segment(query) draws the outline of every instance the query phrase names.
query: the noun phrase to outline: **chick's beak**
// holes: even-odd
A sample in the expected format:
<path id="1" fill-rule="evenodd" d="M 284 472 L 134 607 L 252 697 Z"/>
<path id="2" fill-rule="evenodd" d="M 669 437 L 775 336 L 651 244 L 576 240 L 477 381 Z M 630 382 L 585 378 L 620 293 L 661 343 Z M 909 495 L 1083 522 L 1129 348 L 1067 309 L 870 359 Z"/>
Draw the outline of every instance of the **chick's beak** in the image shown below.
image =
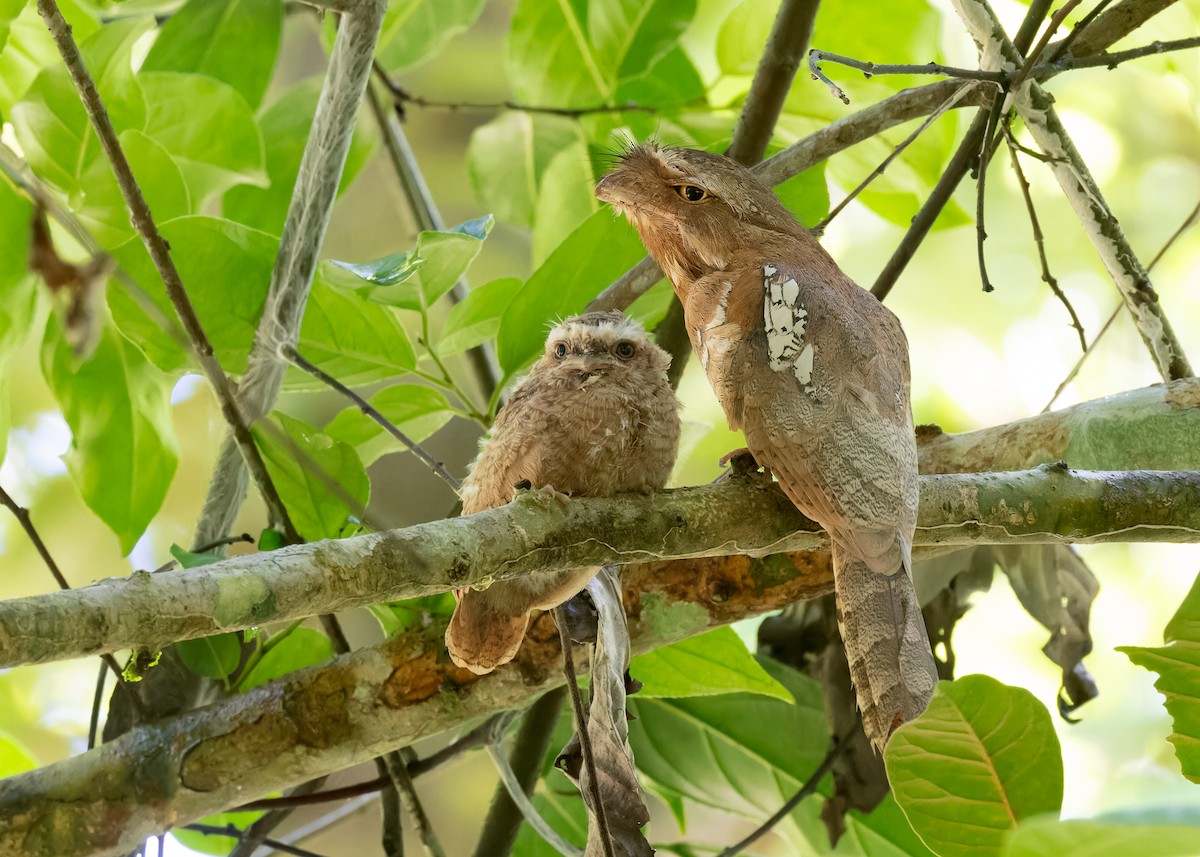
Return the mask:
<path id="1" fill-rule="evenodd" d="M 607 362 L 597 355 L 588 354 L 574 356 L 565 361 L 567 368 L 576 374 L 585 383 L 603 373 Z"/>

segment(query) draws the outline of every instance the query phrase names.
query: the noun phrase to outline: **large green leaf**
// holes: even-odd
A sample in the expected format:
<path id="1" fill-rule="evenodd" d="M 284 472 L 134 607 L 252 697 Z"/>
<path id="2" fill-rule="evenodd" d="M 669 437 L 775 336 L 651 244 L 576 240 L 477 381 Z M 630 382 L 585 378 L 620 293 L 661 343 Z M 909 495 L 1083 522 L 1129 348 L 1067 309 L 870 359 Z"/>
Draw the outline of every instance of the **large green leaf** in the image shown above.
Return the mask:
<path id="1" fill-rule="evenodd" d="M 480 203 L 502 220 L 520 226 L 532 227 L 551 164 L 560 153 L 570 151 L 584 140 L 578 124 L 563 117 L 508 110 L 472 132 L 467 154 L 468 166 L 473 186 Z M 583 189 L 590 193 L 590 177 Z M 568 168 L 562 164 L 560 172 Z"/>
<path id="2" fill-rule="evenodd" d="M 48 325 L 42 352 L 42 369 L 72 432 L 72 445 L 65 456 L 68 472 L 87 505 L 115 532 L 124 553 L 130 552 L 162 504 L 178 463 L 179 449 L 171 419 L 169 380 L 145 360 L 142 354 L 109 325 L 104 326 L 93 356 L 78 366 L 53 317 Z"/>
<path id="3" fill-rule="evenodd" d="M 420 443 L 442 427 L 454 416 L 454 410 L 443 394 L 431 388 L 415 384 L 400 384 L 387 387 L 371 396 L 367 401 L 390 422 L 416 443 Z M 323 430 L 327 435 L 355 447 L 365 465 L 370 465 L 382 455 L 392 452 L 406 452 L 406 448 L 358 408 L 353 405 L 339 413 Z"/>
<path id="4" fill-rule="evenodd" d="M 1022 824 L 1009 837 L 1003 852 L 1004 857 L 1135 857 L 1193 857 L 1200 852 L 1200 828 L 1167 824 L 1125 825 L 1101 821 L 1081 820 L 1061 821 L 1052 817 L 1038 819 Z"/>
<path id="5" fill-rule="evenodd" d="M 534 807 L 553 829 L 567 841 L 582 848 L 587 838 L 587 812 L 580 795 L 561 789 L 542 787 L 533 798 Z M 560 852 L 550 845 L 527 824 L 521 824 L 511 853 L 513 857 L 559 857 Z M 565 785 L 567 780 L 563 779 L 559 782 Z"/>
<path id="6" fill-rule="evenodd" d="M 147 55 L 142 68 L 147 71 L 193 72 L 206 75 L 229 85 L 238 91 L 250 106 L 257 106 L 261 100 L 271 76 L 280 47 L 283 21 L 283 3 L 279 0 L 189 0 L 160 27 L 157 39 Z"/>
<path id="7" fill-rule="evenodd" d="M 1168 644 L 1162 647 L 1118 647 L 1133 663 L 1160 674 L 1154 686 L 1165 696 L 1165 706 L 1173 720 L 1173 733 L 1168 739 L 1173 744 L 1184 775 L 1191 781 L 1200 783 L 1200 576 L 1198 576 L 1187 596 L 1164 630 L 1164 642 Z"/>
<path id="8" fill-rule="evenodd" d="M 595 213 L 573 232 L 530 278 L 505 311 L 498 336 L 497 349 L 501 365 L 509 376 L 523 368 L 542 351 L 548 323 L 583 310 L 591 299 L 645 255 L 645 250 L 635 230 L 623 219 L 617 220 L 608 210 Z"/>
<path id="9" fill-rule="evenodd" d="M 676 45 L 695 10 L 695 0 L 591 0 L 585 3 L 556 0 L 521 0 L 514 14 L 507 47 L 508 77 L 517 98 L 531 103 L 567 106 L 586 106 L 613 101 L 620 80 L 640 77 Z"/>
<path id="10" fill-rule="evenodd" d="M 197 215 L 160 223 L 160 230 L 170 245 L 172 256 L 193 306 L 223 368 L 234 374 L 245 372 L 248 354 L 265 301 L 278 242 L 275 237 L 230 221 Z M 110 303 L 117 324 L 161 369 L 182 370 L 189 362 L 178 344 L 139 308 L 121 285 L 110 288 Z M 113 252 L 123 268 L 140 284 L 169 318 L 175 315 L 155 268 L 140 239 L 133 238 Z"/>
<path id="11" fill-rule="evenodd" d="M 581 137 L 555 154 L 548 164 L 538 188 L 532 239 L 533 261 L 534 266 L 542 264 L 564 239 L 600 206 L 593 193 L 594 179 L 589 159 L 588 149 Z"/>
<path id="12" fill-rule="evenodd" d="M 337 269 L 347 272 L 359 280 L 356 291 L 365 298 L 386 305 L 422 312 L 452 288 L 464 274 L 478 254 L 494 223 L 492 215 L 486 215 L 443 231 L 423 231 L 419 233 L 416 247 L 413 251 L 395 254 L 367 263 L 353 263 L 331 260 L 323 269 L 331 278 L 355 288 L 355 282 L 337 273 Z"/>
<path id="13" fill-rule="evenodd" d="M 939 684 L 927 709 L 921 716 L 897 729 L 884 751 L 888 776 L 896 799 L 912 826 L 929 848 L 941 857 L 983 857 L 1001 854 L 1005 835 L 1026 818 L 1059 811 L 1063 792 L 1063 764 L 1058 740 L 1047 709 L 1027 690 L 1009 687 L 988 676 L 974 675 Z"/>
<path id="14" fill-rule="evenodd" d="M 471 26 L 479 16 L 486 0 L 392 0 L 388 4 L 375 58 L 389 71 L 410 67 L 431 58 L 440 52 L 453 37 Z"/>
<path id="15" fill-rule="evenodd" d="M 55 64 L 40 72 L 29 87 L 23 100 L 12 108 L 14 130 L 29 165 L 39 176 L 66 194 L 79 195 L 82 174 L 96 161 L 104 157 L 73 83 L 64 66 Z M 105 26 L 80 44 L 80 52 L 94 77 L 116 131 L 145 125 L 146 111 L 142 91 L 133 73 L 131 55 L 133 44 L 153 26 L 150 18 L 128 18 Z"/>
<path id="16" fill-rule="evenodd" d="M 510 277 L 491 281 L 471 289 L 465 299 L 454 305 L 437 335 L 436 348 L 439 355 L 448 356 L 468 349 L 494 338 L 498 332 L 502 315 L 516 293 L 524 284 L 519 278 Z"/>
<path id="17" fill-rule="evenodd" d="M 415 353 L 404 328 L 390 309 L 332 287 L 319 277 L 314 280 L 300 333 L 299 348 L 303 356 L 346 384 L 354 385 L 398 377 L 417 365 Z M 312 389 L 321 387 L 319 383 L 293 369 L 287 385 L 291 389 Z"/>
<path id="18" fill-rule="evenodd" d="M 760 694 L 789 702 L 794 701 L 787 689 L 778 681 L 770 676 L 747 649 L 745 644 L 731 628 L 723 627 L 632 658 L 629 673 L 643 684 L 637 699 L 709 696 L 738 692 Z"/>
<path id="19" fill-rule="evenodd" d="M 22 265 L 13 263 L 26 257 L 30 239 L 30 227 L 33 210 L 31 203 L 5 180 L 0 178 L 0 259 L 10 260 L 8 264 L 0 265 L 0 361 L 12 354 L 26 340 L 34 314 L 36 293 L 31 278 Z"/>
<path id="20" fill-rule="evenodd" d="M 0 731 L 0 779 L 34 769 L 39 766 L 32 756 L 13 738 Z"/>
<path id="21" fill-rule="evenodd" d="M 277 412 L 272 415 L 270 427 L 257 423 L 251 431 L 262 452 L 268 471 L 296 529 L 306 541 L 342 537 L 359 520 L 369 498 L 370 484 L 360 459 L 349 445 L 331 438 L 301 421 Z"/>
<path id="22" fill-rule="evenodd" d="M 828 752 L 828 733 L 818 683 L 776 662 L 762 658 L 762 667 L 794 696 L 794 704 L 759 695 L 737 694 L 679 699 L 630 699 L 630 742 L 639 771 L 648 779 L 650 787 L 678 809 L 685 800 L 759 821 L 774 813 L 804 782 Z M 802 834 L 791 821 L 781 827 L 791 839 L 799 835 L 812 851 L 828 842 L 810 800 L 803 805 Z"/>
<path id="23" fill-rule="evenodd" d="M 36 3 L 29 0 L 3 0 L 0 7 L 3 16 L 0 20 L 0 117 L 7 118 L 14 104 L 21 100 L 42 69 L 62 62 L 43 20 L 38 13 Z M 65 0 L 58 4 L 77 41 L 82 42 L 95 32 L 98 26 L 93 10 L 81 7 L 75 0 Z"/>
<path id="24" fill-rule="evenodd" d="M 181 641 L 175 645 L 175 650 L 186 667 L 194 674 L 217 681 L 226 680 L 237 668 L 241 659 L 241 632 L 227 632 L 207 637 Z"/>
<path id="25" fill-rule="evenodd" d="M 265 167 L 263 139 L 250 106 L 235 88 L 206 75 L 163 71 L 144 71 L 138 75 L 146 103 L 145 133 L 163 146 L 177 162 L 184 176 L 194 205 L 198 208 L 209 195 L 220 193 L 237 184 L 247 183 L 264 186 L 269 182 Z"/>
<path id="26" fill-rule="evenodd" d="M 276 235 L 281 235 L 303 152 L 314 117 L 323 79 L 319 77 L 306 80 L 293 86 L 259 116 L 259 125 L 264 140 L 269 186 L 240 185 L 227 191 L 222 199 L 222 212 L 226 217 Z M 358 174 L 373 152 L 377 139 L 370 123 L 359 123 L 352 138 L 339 186 L 339 194 L 345 190 Z"/>

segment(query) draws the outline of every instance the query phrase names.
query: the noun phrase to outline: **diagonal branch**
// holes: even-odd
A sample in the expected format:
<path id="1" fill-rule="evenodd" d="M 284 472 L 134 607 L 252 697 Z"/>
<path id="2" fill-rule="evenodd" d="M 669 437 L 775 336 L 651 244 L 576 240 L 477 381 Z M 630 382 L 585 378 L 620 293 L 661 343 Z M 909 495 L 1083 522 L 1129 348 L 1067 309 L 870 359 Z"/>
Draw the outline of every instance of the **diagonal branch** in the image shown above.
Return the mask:
<path id="1" fill-rule="evenodd" d="M 213 389 L 232 434 L 230 454 L 240 468 L 249 468 L 275 523 L 281 526 L 290 539 L 297 535 L 247 426 L 256 418 L 248 418 L 239 407 L 229 380 L 217 361 L 212 347 L 187 294 L 166 242 L 159 232 L 93 81 L 55 0 L 38 0 L 38 11 L 46 23 L 75 86 L 97 136 L 113 168 L 117 183 L 131 215 L 131 220 L 163 281 L 172 304 L 183 326 L 194 353 L 206 378 Z M 197 543 L 211 541 L 226 534 L 223 529 L 212 538 L 199 539 Z"/>
<path id="2" fill-rule="evenodd" d="M 263 312 L 238 395 L 238 406 L 251 423 L 267 415 L 279 391 L 287 364 L 279 349 L 296 341 L 320 248 L 328 225 L 359 108 L 369 78 L 371 61 L 382 24 L 385 0 L 342 0 L 323 4 L 343 12 L 329 64 L 329 68 L 299 168 Z M 234 446 L 228 440 L 223 445 L 194 537 L 196 543 L 210 542 L 225 535 L 245 498 L 246 472 Z"/>
<path id="3" fill-rule="evenodd" d="M 1022 88 L 1010 92 L 1014 106 L 1040 148 L 1051 159 L 1049 165 L 1093 245 L 1118 288 L 1163 379 L 1183 378 L 1193 374 L 1190 365 L 1164 311 L 1146 271 L 1134 252 L 1116 218 L 1058 116 L 1051 98 L 1036 81 L 1029 80 Z M 986 0 L 954 0 L 954 6 L 981 50 L 981 64 L 1010 68 L 1020 67 L 1022 59 Z"/>

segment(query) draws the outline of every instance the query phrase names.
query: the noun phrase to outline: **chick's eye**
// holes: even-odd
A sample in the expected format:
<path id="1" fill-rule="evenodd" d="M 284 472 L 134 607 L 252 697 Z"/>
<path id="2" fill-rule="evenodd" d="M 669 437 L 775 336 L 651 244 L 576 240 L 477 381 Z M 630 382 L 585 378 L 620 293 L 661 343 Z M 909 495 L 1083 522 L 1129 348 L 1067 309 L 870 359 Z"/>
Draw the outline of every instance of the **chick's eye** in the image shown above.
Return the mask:
<path id="1" fill-rule="evenodd" d="M 563 342 L 558 342 L 554 347 L 554 353 L 556 357 L 560 359 L 565 358 L 569 350 L 567 344 Z"/>
<path id="2" fill-rule="evenodd" d="M 675 186 L 676 192 L 686 201 L 695 203 L 703 200 L 708 196 L 708 192 L 704 189 L 695 185 L 685 184 Z"/>
<path id="3" fill-rule="evenodd" d="M 633 344 L 629 342 L 621 342 L 616 345 L 615 350 L 616 355 L 623 359 L 629 359 L 633 357 L 635 352 L 635 348 Z"/>

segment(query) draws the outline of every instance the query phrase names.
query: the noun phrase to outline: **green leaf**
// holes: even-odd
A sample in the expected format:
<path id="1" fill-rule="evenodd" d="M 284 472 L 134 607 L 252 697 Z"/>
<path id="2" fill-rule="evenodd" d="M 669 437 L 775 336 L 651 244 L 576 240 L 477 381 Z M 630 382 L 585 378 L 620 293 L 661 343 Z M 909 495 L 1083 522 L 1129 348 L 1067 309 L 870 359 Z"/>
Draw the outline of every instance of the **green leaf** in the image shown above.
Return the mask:
<path id="1" fill-rule="evenodd" d="M 302 627 L 296 627 L 284 632 L 268 641 L 263 655 L 254 666 L 238 683 L 238 690 L 243 692 L 267 683 L 294 671 L 330 661 L 334 655 L 331 641 L 327 636 L 313 629 Z"/>
<path id="2" fill-rule="evenodd" d="M 454 410 L 444 395 L 439 391 L 417 384 L 400 384 L 385 388 L 367 399 L 385 418 L 416 443 L 420 443 L 444 426 L 454 415 Z M 324 432 L 331 437 L 353 446 L 367 467 L 383 455 L 392 452 L 404 452 L 408 450 L 373 420 L 353 406 L 342 411 L 325 427 Z"/>
<path id="3" fill-rule="evenodd" d="M 44 68 L 61 63 L 61 59 L 43 20 L 38 13 L 36 3 L 23 0 L 3 0 L 3 8 L 6 13 L 0 24 L 0 115 L 8 117 L 14 105 L 24 97 L 31 84 Z M 84 42 L 98 27 L 93 11 L 81 7 L 73 0 L 58 4 L 78 43 Z"/>
<path id="4" fill-rule="evenodd" d="M 142 354 L 109 325 L 105 325 L 92 357 L 78 365 L 53 316 L 48 324 L 42 351 L 42 370 L 72 432 L 71 448 L 64 457 L 70 476 L 87 504 L 119 538 L 122 552 L 128 554 L 160 508 L 175 472 L 180 453 L 171 418 L 169 380 L 146 361 Z"/>
<path id="5" fill-rule="evenodd" d="M 760 695 L 738 694 L 680 699 L 630 699 L 630 742 L 639 771 L 645 776 L 651 789 L 670 801 L 686 800 L 761 822 L 776 811 L 816 769 L 828 751 L 828 731 L 818 683 L 770 659 L 762 658 L 759 663 L 794 696 L 794 704 Z M 814 851 L 828 839 L 815 812 L 807 809 L 803 833 L 797 828 L 795 815 L 780 828 L 787 835 L 809 841 L 803 853 Z"/>
<path id="6" fill-rule="evenodd" d="M 624 219 L 616 220 L 608 210 L 596 212 L 574 231 L 534 273 L 515 296 L 503 315 L 497 343 L 499 362 L 510 376 L 524 367 L 542 351 L 548 323 L 583 310 L 588 302 L 645 255 L 645 250 L 636 232 Z"/>
<path id="7" fill-rule="evenodd" d="M 278 246 L 277 238 L 227 220 L 196 215 L 158 224 L 170 246 L 172 255 L 190 299 L 224 370 L 236 375 L 245 371 L 248 355 L 263 308 Z M 122 285 L 110 289 L 109 298 L 116 324 L 145 352 L 149 359 L 165 371 L 180 370 L 189 364 L 178 344 L 138 307 Z M 140 239 L 132 238 L 114 251 L 115 258 L 169 318 L 175 315 L 156 270 Z"/>
<path id="8" fill-rule="evenodd" d="M 227 632 L 208 637 L 181 641 L 174 646 L 184 665 L 193 673 L 214 680 L 225 680 L 238 668 L 241 657 L 241 635 L 237 632 Z"/>
<path id="9" fill-rule="evenodd" d="M 632 658 L 629 673 L 644 685 L 637 695 L 637 699 L 709 696 L 735 692 L 760 694 L 789 702 L 795 701 L 785 687 L 769 675 L 747 649 L 739 636 L 731 628 L 723 627 Z"/>
<path id="10" fill-rule="evenodd" d="M 513 16 L 506 52 L 509 80 L 518 101 L 574 107 L 613 102 L 620 80 L 641 77 L 664 55 L 674 48 L 695 11 L 695 0 L 591 0 L 587 4 L 554 0 L 522 0 Z"/>
<path id="11" fill-rule="evenodd" d="M 228 854 L 238 845 L 238 840 L 230 836 L 210 835 L 182 828 L 177 828 L 170 831 L 170 835 L 187 848 L 206 854 L 223 856 Z M 198 823 L 224 828 L 231 825 L 243 831 L 264 815 L 263 811 L 221 813 L 200 819 Z"/>
<path id="12" fill-rule="evenodd" d="M 9 735 L 0 731 L 0 779 L 27 771 L 33 770 L 38 766 L 32 755 L 27 752 L 25 748 Z"/>
<path id="13" fill-rule="evenodd" d="M 1060 821 L 1051 817 L 1034 819 L 1021 825 L 1009 837 L 1003 852 L 1004 857 L 1131 857 L 1195 857 L 1200 836 L 1200 827 L 1172 825 L 1127 825 L 1087 820 Z"/>
<path id="14" fill-rule="evenodd" d="M 419 233 L 416 248 L 411 252 L 394 254 L 369 263 L 352 263 L 330 260 L 327 270 L 339 268 L 352 274 L 367 285 L 355 290 L 362 296 L 381 304 L 422 312 L 453 287 L 477 256 L 494 223 L 493 215 L 486 215 L 443 231 L 423 231 Z"/>
<path id="15" fill-rule="evenodd" d="M 275 411 L 270 418 L 275 432 L 259 424 L 252 428 L 253 435 L 263 455 L 268 471 L 296 529 L 306 541 L 342 537 L 347 524 L 358 519 L 369 498 L 370 484 L 360 459 L 349 445 L 333 439 L 300 421 Z M 338 487 L 337 492 L 330 487 L 330 483 Z M 348 506 L 345 497 L 352 501 Z"/>
<path id="16" fill-rule="evenodd" d="M 29 334 L 36 308 L 36 296 L 35 279 L 27 274 L 23 264 L 0 264 L 0 360 L 15 354 Z M 30 227 L 33 210 L 32 204 L 5 180 L 0 178 L 0 259 L 13 260 L 25 259 L 30 241 Z"/>
<path id="17" fill-rule="evenodd" d="M 477 199 L 498 218 L 510 224 L 533 227 L 540 197 L 551 164 L 557 155 L 585 141 L 577 123 L 563 117 L 508 110 L 472 132 L 467 154 L 468 168 Z M 585 188 L 590 195 L 592 182 L 590 174 Z"/>
<path id="18" fill-rule="evenodd" d="M 730 11 L 718 32 L 716 42 L 716 56 L 721 72 L 728 75 L 752 76 L 755 72 L 773 23 L 778 4 L 774 4 L 760 0 L 745 0 Z"/>
<path id="19" fill-rule="evenodd" d="M 440 53 L 451 39 L 474 24 L 484 6 L 485 0 L 391 0 L 388 5 L 375 58 L 390 72 L 413 66 L 425 61 Z"/>
<path id="20" fill-rule="evenodd" d="M 569 842 L 582 848 L 587 838 L 587 813 L 582 800 L 578 793 L 543 787 L 533 796 L 533 805 L 550 826 Z M 527 824 L 521 824 L 511 853 L 513 857 L 559 857 L 559 853 Z"/>
<path id="21" fill-rule="evenodd" d="M 1060 810 L 1063 790 L 1063 764 L 1058 740 L 1047 709 L 1025 689 L 1009 687 L 987 676 L 974 675 L 939 684 L 927 710 L 917 719 L 901 726 L 893 735 L 884 753 L 887 771 L 896 799 L 916 833 L 940 857 L 977 857 L 1000 854 L 1006 833 L 1026 818 Z"/>
<path id="22" fill-rule="evenodd" d="M 357 296 L 332 287 L 319 275 L 314 281 L 302 324 L 298 348 L 302 355 L 345 384 L 354 385 L 394 378 L 416 367 L 416 356 L 407 334 L 393 312 L 384 306 L 366 301 Z M 287 389 L 320 389 L 324 385 L 297 370 L 291 370 Z"/>
<path id="23" fill-rule="evenodd" d="M 205 75 L 174 72 L 144 71 L 138 75 L 146 103 L 145 133 L 163 146 L 177 162 L 185 178 L 193 204 L 198 208 L 210 195 L 220 193 L 235 185 L 245 183 L 266 186 L 268 178 L 264 168 L 264 143 L 251 108 L 236 89 Z"/>
<path id="24" fill-rule="evenodd" d="M 1165 697 L 1165 707 L 1172 717 L 1173 731 L 1168 740 L 1173 744 L 1185 777 L 1200 784 L 1200 575 L 1163 632 L 1166 646 L 1156 648 L 1128 646 L 1119 648 L 1134 664 L 1159 673 L 1155 686 Z"/>
<path id="25" fill-rule="evenodd" d="M 205 566 L 221 561 L 225 557 L 216 553 L 198 553 L 187 550 L 176 544 L 172 544 L 169 551 L 174 559 L 185 569 Z"/>
<path id="26" fill-rule="evenodd" d="M 94 163 L 105 159 L 69 74 L 60 62 L 39 73 L 20 103 L 11 108 L 14 131 L 29 164 L 39 176 L 65 193 L 79 196 L 81 177 Z M 145 123 L 146 111 L 142 90 L 133 74 L 131 55 L 133 44 L 153 26 L 150 18 L 128 18 L 105 26 L 80 44 L 80 52 L 93 75 L 117 132 L 131 127 L 139 128 Z"/>
<path id="27" fill-rule="evenodd" d="M 594 181 L 586 145 L 581 137 L 561 150 L 552 158 L 547 166 L 538 189 L 535 221 L 533 231 L 533 265 L 540 265 L 564 239 L 600 206 L 593 193 Z"/>
<path id="28" fill-rule="evenodd" d="M 437 617 L 448 618 L 454 611 L 456 603 L 453 594 L 446 592 L 437 595 L 422 597 L 401 601 L 393 601 L 369 606 L 369 610 L 379 622 L 386 637 L 391 637 L 422 626 Z"/>
<path id="29" fill-rule="evenodd" d="M 774 188 L 774 192 L 788 209 L 807 227 L 813 227 L 829 213 L 830 205 L 828 186 L 825 176 L 825 164 L 821 163 L 792 177 Z"/>
<path id="30" fill-rule="evenodd" d="M 440 331 L 436 345 L 437 354 L 444 357 L 458 353 L 493 339 L 499 330 L 502 315 L 516 293 L 523 285 L 523 280 L 511 277 L 491 281 L 471 289 L 466 298 L 452 307 Z"/>
<path id="31" fill-rule="evenodd" d="M 280 47 L 283 21 L 283 3 L 278 0 L 189 0 L 163 24 L 143 64 L 143 71 L 193 72 L 206 75 L 231 86 L 253 107 L 261 101 L 271 76 Z"/>
<path id="32" fill-rule="evenodd" d="M 314 117 L 323 78 L 315 77 L 294 85 L 259 116 L 259 125 L 263 137 L 269 183 L 267 187 L 240 185 L 227 191 L 222 199 L 222 214 L 231 219 L 276 235 L 281 235 L 303 152 Z M 373 151 L 378 139 L 367 124 L 359 123 L 353 135 L 338 191 L 340 195 L 357 176 Z"/>

